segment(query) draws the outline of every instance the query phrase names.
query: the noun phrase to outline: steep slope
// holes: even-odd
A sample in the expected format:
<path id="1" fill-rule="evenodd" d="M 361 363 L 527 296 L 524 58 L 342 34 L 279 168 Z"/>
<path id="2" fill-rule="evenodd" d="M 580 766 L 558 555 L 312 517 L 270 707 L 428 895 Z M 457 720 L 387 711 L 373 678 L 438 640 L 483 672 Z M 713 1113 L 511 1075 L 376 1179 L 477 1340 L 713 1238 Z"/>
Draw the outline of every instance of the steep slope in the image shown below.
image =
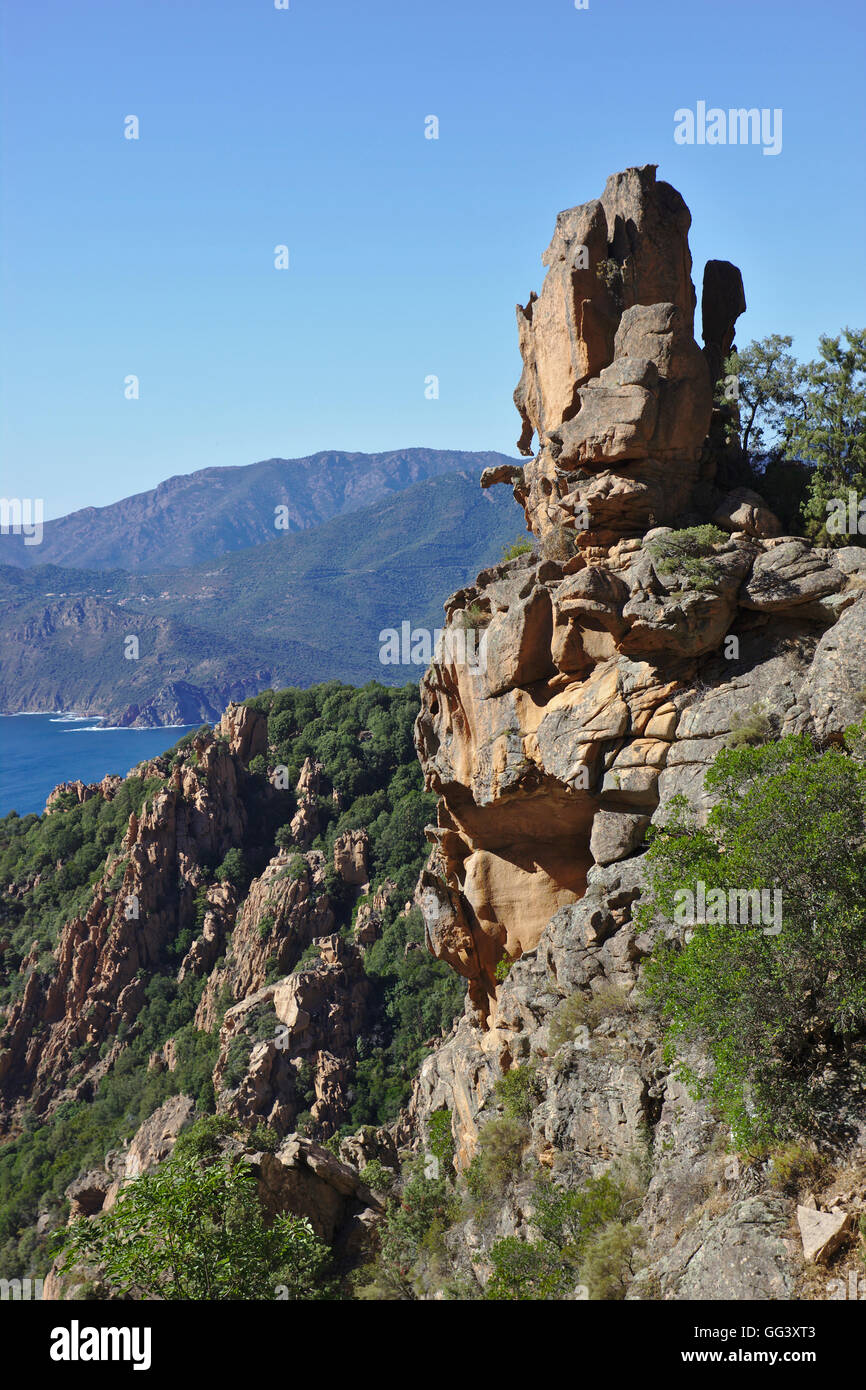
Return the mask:
<path id="1" fill-rule="evenodd" d="M 244 466 L 209 468 L 165 480 L 154 489 L 101 508 L 89 508 L 46 523 L 41 545 L 25 545 L 23 536 L 0 534 L 0 562 L 30 568 L 47 564 L 86 569 L 123 569 L 143 573 L 171 566 L 191 566 L 274 539 L 277 507 L 286 509 L 279 515 L 281 529 L 293 532 L 314 527 L 337 516 L 363 510 L 418 482 L 460 469 L 476 473 L 481 468 L 509 462 L 497 453 L 412 448 L 375 454 L 324 451 L 299 459 L 272 459 Z"/>
<path id="2" fill-rule="evenodd" d="M 407 759 L 411 692 L 334 688 L 261 694 L 128 783 L 62 790 L 42 821 L 8 822 L 6 1008 L 0 1070 L 7 1149 L 0 1157 L 6 1268 L 18 1274 L 45 1268 L 44 1231 L 63 1219 L 62 1192 L 87 1233 L 126 1182 L 164 1163 L 194 1107 L 218 1110 L 197 1134 L 207 1153 L 247 1163 L 267 1211 L 305 1214 L 332 1247 L 346 1289 L 365 1299 L 670 1300 L 845 1298 L 863 1272 L 858 1223 L 866 1220 L 866 684 L 866 551 L 788 538 L 758 494 L 728 489 L 732 449 L 712 402 L 712 366 L 730 346 L 743 299 L 737 268 L 713 262 L 704 279 L 704 353 L 694 343 L 686 205 L 648 166 L 613 176 L 600 199 L 559 216 L 543 292 L 521 311 L 523 447 L 538 432 L 539 453 L 524 466 L 490 470 L 482 483 L 510 482 L 538 542 L 533 552 L 487 568 L 446 603 L 448 630 L 483 633 L 480 666 L 446 643 L 422 680 L 414 737 L 427 794 Z M 676 891 L 711 869 L 729 894 L 781 893 L 779 922 L 676 915 Z M 144 1119 L 125 1154 L 96 1155 L 87 1101 L 117 1135 Z M 114 895 L 132 888 L 148 905 L 143 941 L 133 946 Z M 738 816 L 750 819 L 750 856 L 726 879 Z M 149 949 L 159 967 L 142 1000 L 127 971 Z M 119 851 L 117 797 L 136 804 Z M 410 904 L 423 832 L 432 847 Z M 667 997 L 652 988 L 666 969 L 680 970 Z M 591 275 L 584 279 L 581 236 L 592 242 Z M 91 1285 L 85 1298 L 135 1291 Z M 50 1297 L 71 1291 L 54 1269 Z M 746 1006 L 751 1033 L 731 1035 Z"/>
<path id="3" fill-rule="evenodd" d="M 183 1123 L 216 1110 L 228 1131 L 261 1131 L 280 1161 L 263 1160 L 273 1202 L 297 1198 L 300 1167 L 313 1219 L 330 1238 L 344 1198 L 360 1191 L 358 1178 L 318 1146 L 338 1130 L 393 1120 L 409 1096 L 416 1065 L 455 1017 L 462 993 L 459 979 L 421 949 L 422 921 L 408 901 L 423 856 L 423 825 L 432 812 L 411 742 L 418 688 L 352 690 L 334 683 L 307 691 L 287 690 L 229 710 L 215 731 L 204 730 L 126 778 L 58 789 L 45 816 L 7 817 L 0 825 L 0 1247 L 0 1277 L 45 1273 L 46 1237 L 69 1181 L 77 1179 L 72 1209 L 98 1211 L 114 1181 L 164 1159 Z M 116 1149 L 144 1126 L 126 1154 Z"/>
<path id="4" fill-rule="evenodd" d="M 542 1273 L 555 1297 L 574 1297 L 578 1279 L 597 1297 L 791 1298 L 805 1277 L 792 1194 L 805 1194 L 809 1167 L 853 1172 L 840 1213 L 825 1218 L 844 1235 L 866 1203 L 859 1177 L 866 1163 L 866 1116 L 862 1073 L 863 1009 L 853 1004 L 834 1026 L 807 1019 L 845 956 L 862 960 L 864 914 L 840 909 L 835 931 L 851 930 L 849 945 L 832 944 L 795 1007 L 806 1016 L 791 1052 L 777 1055 L 809 1096 L 793 1134 L 802 1167 L 796 1171 L 773 1144 L 742 1154 L 719 1112 L 685 1085 L 661 1042 L 664 1029 L 642 990 L 644 964 L 665 941 L 673 953 L 689 948 L 690 934 L 674 920 L 637 914 L 647 890 L 646 830 L 666 823 L 679 794 L 703 823 L 715 798 L 704 787 L 705 772 L 727 745 L 803 734 L 807 750 L 841 747 L 844 730 L 863 718 L 866 554 L 858 548 L 822 549 L 784 535 L 759 496 L 719 487 L 727 452 L 712 442 L 710 370 L 693 337 L 687 209 L 648 167 L 611 177 L 602 199 L 559 215 L 543 292 L 518 314 L 525 371 L 515 398 L 525 421 L 523 448 L 537 431 L 540 451 L 520 470 L 486 476 L 483 483 L 511 482 L 541 550 L 486 571 L 445 605 L 451 623 L 461 625 L 470 611 L 486 631 L 487 666 L 482 680 L 456 659 L 436 662 L 424 678 L 416 735 L 427 786 L 440 796 L 432 852 L 418 889 L 430 950 L 469 980 L 468 1006 L 452 1037 L 423 1066 L 407 1132 L 428 1143 L 442 1114 L 449 1116 L 458 1166 L 475 1195 L 475 1216 L 448 1239 L 452 1266 L 471 1290 L 509 1288 L 500 1297 L 544 1297 Z M 704 343 L 727 350 L 743 300 L 738 271 L 712 263 L 704 287 Z M 587 1213 L 596 1202 L 599 1247 L 564 1234 L 562 1212 Z M 684 1059 L 699 1077 L 709 1071 L 700 1045 Z M 856 815 L 833 833 L 860 844 Z M 671 883 L 685 885 L 689 849 L 684 848 Z M 440 1286 L 420 1262 L 417 1288 Z M 731 988 L 750 988 L 743 964 Z M 591 268 L 574 270 L 589 242 Z M 671 1004 L 678 1022 L 686 1016 L 682 997 Z M 851 873 L 866 887 L 861 855 Z"/>
<path id="5" fill-rule="evenodd" d="M 413 484 L 386 502 L 301 532 L 188 569 L 136 576 L 118 570 L 99 575 L 85 570 L 0 568 L 3 626 L 0 642 L 0 706 L 5 710 L 69 710 L 102 715 L 116 723 L 146 725 L 193 722 L 217 717 L 231 699 L 240 700 L 270 685 L 307 684 L 324 679 L 404 681 L 420 668 L 381 665 L 379 631 L 405 622 L 431 630 L 441 625 L 442 579 L 463 584 L 482 562 L 496 558 L 521 528 L 505 498 L 479 494 L 475 479 L 462 472 Z M 129 637 L 138 638 L 138 657 L 127 658 Z"/>

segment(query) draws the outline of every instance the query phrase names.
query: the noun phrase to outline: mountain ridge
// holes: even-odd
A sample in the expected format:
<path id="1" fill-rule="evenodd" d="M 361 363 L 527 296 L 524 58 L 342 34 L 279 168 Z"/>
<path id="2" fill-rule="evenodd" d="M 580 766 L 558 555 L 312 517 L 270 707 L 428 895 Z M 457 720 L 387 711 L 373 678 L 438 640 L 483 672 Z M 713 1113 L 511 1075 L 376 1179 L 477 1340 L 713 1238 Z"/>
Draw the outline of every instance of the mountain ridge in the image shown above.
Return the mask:
<path id="1" fill-rule="evenodd" d="M 26 546 L 24 535 L 0 534 L 0 562 L 29 570 L 51 562 L 74 568 L 121 569 L 144 573 L 163 568 L 194 564 L 265 542 L 276 535 L 307 529 L 369 506 L 425 479 L 463 469 L 478 475 L 482 468 L 515 461 L 493 451 L 440 450 L 416 447 L 372 453 L 326 450 L 296 459 L 274 458 L 244 465 L 213 466 L 165 479 L 154 488 L 101 507 L 88 507 L 44 523 L 41 544 Z M 280 516 L 281 531 L 275 531 L 276 507 L 287 508 Z"/>
<path id="2" fill-rule="evenodd" d="M 494 559 L 520 528 L 508 499 L 480 491 L 473 475 L 463 471 L 413 483 L 387 501 L 198 565 L 140 574 L 118 569 L 102 572 L 50 565 L 30 570 L 0 564 L 0 602 L 3 606 L 3 631 L 0 635 L 0 708 L 7 712 L 38 709 L 78 711 L 136 727 L 216 719 L 230 700 L 246 699 L 270 685 L 307 684 L 335 678 L 357 683 L 411 679 L 421 668 L 383 667 L 378 658 L 380 630 L 406 620 L 430 630 L 442 625 L 442 576 L 456 589 Z M 124 644 L 128 637 L 138 637 L 139 658 L 125 659 Z"/>

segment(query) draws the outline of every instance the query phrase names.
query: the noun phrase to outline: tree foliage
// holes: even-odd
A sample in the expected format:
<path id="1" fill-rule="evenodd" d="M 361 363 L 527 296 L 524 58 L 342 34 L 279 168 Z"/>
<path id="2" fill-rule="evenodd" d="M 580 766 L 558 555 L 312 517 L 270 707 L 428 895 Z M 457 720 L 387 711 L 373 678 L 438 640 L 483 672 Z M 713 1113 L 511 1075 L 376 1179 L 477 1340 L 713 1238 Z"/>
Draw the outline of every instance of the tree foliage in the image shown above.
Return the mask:
<path id="1" fill-rule="evenodd" d="M 327 1269 L 331 1252 L 316 1236 L 308 1220 L 282 1214 L 266 1225 L 252 1170 L 242 1160 L 201 1162 L 193 1153 L 181 1154 L 122 1188 L 113 1208 L 93 1218 L 81 1217 L 66 1229 L 63 1244 L 63 1268 L 67 1273 L 82 1265 L 96 1265 L 109 1285 L 127 1295 L 174 1300 L 272 1300 L 278 1296 L 292 1300 L 312 1300 L 328 1297 Z"/>
<path id="2" fill-rule="evenodd" d="M 644 922 L 674 920 L 679 892 L 716 889 L 780 891 L 781 931 L 766 930 L 766 922 L 707 921 L 660 939 L 646 972 L 646 992 L 662 1008 L 669 1057 L 697 1047 L 711 1059 L 710 1076 L 698 1076 L 692 1066 L 681 1070 L 696 1092 L 713 1098 L 742 1141 L 810 1129 L 826 1122 L 823 1077 L 831 1056 L 843 1063 L 850 1043 L 866 1031 L 866 771 L 861 759 L 865 725 L 848 731 L 846 748 L 818 749 L 805 735 L 721 751 L 706 776 L 706 788 L 718 798 L 704 827 L 698 824 L 684 797 L 673 799 L 667 823 L 654 834 L 647 856 L 651 884 L 640 914 Z"/>

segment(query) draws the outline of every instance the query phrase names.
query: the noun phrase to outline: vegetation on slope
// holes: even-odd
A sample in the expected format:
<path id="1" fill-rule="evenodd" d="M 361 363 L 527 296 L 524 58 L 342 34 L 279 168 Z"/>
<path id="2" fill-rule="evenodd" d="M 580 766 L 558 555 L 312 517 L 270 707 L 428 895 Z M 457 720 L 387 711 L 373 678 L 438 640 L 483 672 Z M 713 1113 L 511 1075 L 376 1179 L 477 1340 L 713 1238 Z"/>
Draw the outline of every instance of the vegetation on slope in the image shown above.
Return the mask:
<path id="1" fill-rule="evenodd" d="M 367 953 L 365 965 L 375 984 L 376 1024 L 370 1035 L 359 1039 L 352 1117 L 345 1130 L 392 1120 L 408 1097 L 412 1079 L 433 1038 L 448 1027 L 462 1005 L 462 980 L 423 949 L 423 929 L 418 911 L 402 915 L 426 853 L 423 829 L 435 810 L 435 798 L 425 793 L 411 733 L 419 702 L 417 687 L 388 688 L 371 683 L 360 690 L 332 682 L 311 689 L 268 692 L 249 702 L 268 715 L 269 757 L 254 760 L 243 788 L 249 825 L 246 844 L 207 871 L 212 879 L 231 877 L 243 897 L 252 878 L 286 840 L 296 801 L 289 790 L 275 800 L 267 779 L 269 767 L 285 766 L 293 786 L 307 756 L 323 763 L 328 791 L 319 802 L 320 833 L 314 844 L 332 864 L 334 839 L 348 829 L 364 828 L 369 835 L 372 888 L 388 880 L 395 885 L 383 914 L 381 937 Z M 102 1165 L 107 1150 L 121 1145 L 171 1094 L 190 1094 L 203 1115 L 215 1109 L 211 1075 L 217 1052 L 217 1036 L 195 1029 L 193 1018 L 207 980 L 188 977 L 177 983 L 177 968 L 193 936 L 187 926 L 167 946 L 159 969 L 147 981 L 144 1003 L 118 1057 L 89 1100 L 65 1101 L 46 1121 L 26 1116 L 23 1133 L 0 1151 L 0 1274 L 44 1273 L 49 1253 L 35 1226 L 40 1210 L 62 1216 L 64 1188 L 85 1168 Z M 45 950 L 37 968 L 52 971 L 52 950 L 64 922 L 89 905 L 93 886 L 119 848 L 130 815 L 166 783 L 174 764 L 195 757 L 192 733 L 144 771 L 163 766 L 163 774 L 127 778 L 112 802 L 100 797 L 41 816 L 7 817 L 0 825 L 2 880 L 12 888 L 4 897 L 0 963 L 0 998 L 7 1004 L 19 994 L 27 978 L 19 966 L 35 938 Z M 332 870 L 326 883 L 342 933 L 350 933 L 353 901 Z M 149 1067 L 151 1056 L 174 1037 L 179 1065 L 173 1072 Z M 81 1048 L 81 1069 L 99 1059 Z"/>
<path id="2" fill-rule="evenodd" d="M 641 912 L 647 925 L 654 919 L 683 923 L 682 909 L 703 884 L 707 919 L 662 938 L 646 971 L 647 992 L 662 1010 L 669 1058 L 695 1046 L 712 1059 L 711 1075 L 701 1079 L 686 1065 L 681 1070 L 696 1093 L 710 1096 L 743 1144 L 832 1129 L 844 1121 L 831 1097 L 845 1069 L 865 1075 L 860 1049 L 866 1034 L 866 786 L 866 721 L 848 731 L 844 748 L 819 748 L 805 735 L 722 750 L 707 774 L 706 786 L 718 798 L 704 827 L 699 824 L 683 796 L 672 801 L 666 824 L 655 832 L 647 857 L 651 888 Z M 763 914 L 743 922 L 739 905 L 732 913 L 731 894 L 764 890 Z"/>

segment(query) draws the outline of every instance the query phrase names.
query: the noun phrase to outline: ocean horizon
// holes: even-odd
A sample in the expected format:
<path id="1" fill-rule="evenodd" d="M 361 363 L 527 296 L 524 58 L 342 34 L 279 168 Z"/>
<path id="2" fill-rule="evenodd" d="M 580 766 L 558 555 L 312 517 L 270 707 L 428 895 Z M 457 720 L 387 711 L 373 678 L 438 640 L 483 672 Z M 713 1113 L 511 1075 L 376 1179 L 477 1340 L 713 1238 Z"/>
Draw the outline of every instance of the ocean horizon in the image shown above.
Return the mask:
<path id="1" fill-rule="evenodd" d="M 0 817 L 15 811 L 20 815 L 43 813 L 47 796 L 60 783 L 80 780 L 86 783 L 98 782 L 108 774 L 124 775 L 144 759 L 158 755 L 173 746 L 183 734 L 198 725 L 170 725 L 144 729 L 128 728 L 108 724 L 96 716 L 67 712 L 25 712 L 0 714 Z M 95 739 L 93 735 L 112 735 Z"/>

